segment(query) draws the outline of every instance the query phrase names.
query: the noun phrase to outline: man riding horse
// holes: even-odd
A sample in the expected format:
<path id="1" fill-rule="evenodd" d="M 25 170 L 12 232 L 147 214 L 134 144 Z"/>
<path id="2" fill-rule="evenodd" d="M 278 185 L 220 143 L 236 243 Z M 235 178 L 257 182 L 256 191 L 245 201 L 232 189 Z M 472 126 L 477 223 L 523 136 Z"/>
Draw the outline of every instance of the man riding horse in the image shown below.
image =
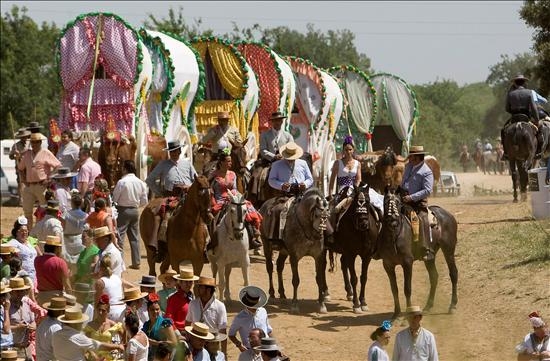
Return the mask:
<path id="1" fill-rule="evenodd" d="M 204 146 L 211 145 L 212 157 L 211 161 L 216 161 L 219 151 L 227 148 L 231 151 L 233 144 L 242 144 L 243 142 L 239 131 L 236 127 L 229 125 L 230 115 L 228 111 L 222 111 L 217 114 L 218 124 L 210 128 L 207 133 L 198 144 L 200 146 Z"/>
<path id="2" fill-rule="evenodd" d="M 504 139 L 504 134 L 508 125 L 521 121 L 532 122 L 537 129 L 537 150 L 534 158 L 540 158 L 544 143 L 548 142 L 548 139 L 543 139 L 543 134 L 540 130 L 542 123 L 539 124 L 539 115 L 537 110 L 536 101 L 532 90 L 525 87 L 528 80 L 529 79 L 522 75 L 518 75 L 512 80 L 513 84 L 510 91 L 508 92 L 506 102 L 506 111 L 512 115 L 510 119 L 505 124 L 501 131 L 501 139 Z M 504 152 L 503 159 L 507 159 L 509 150 L 504 146 Z"/>
<path id="3" fill-rule="evenodd" d="M 273 161 L 274 162 L 283 158 L 280 152 L 281 147 L 290 142 L 293 142 L 294 140 L 291 134 L 285 130 L 281 129 L 283 122 L 287 117 L 282 112 L 274 112 L 270 118 L 271 128 L 261 134 L 260 143 L 260 158 L 256 163 L 253 170 L 249 190 L 250 195 L 255 199 L 259 199 L 263 182 L 268 175 L 269 169 Z"/>
<path id="4" fill-rule="evenodd" d="M 166 249 L 166 230 L 170 211 L 174 209 L 179 199 L 184 197 L 197 175 L 197 173 L 189 160 L 185 159 L 180 159 L 182 146 L 178 140 L 167 143 L 168 147 L 163 149 L 169 152 L 169 159 L 164 160 L 159 163 L 148 176 L 145 181 L 148 186 L 156 197 L 162 197 L 166 199 L 157 211 L 155 216 L 153 237 L 150 241 L 149 245 L 157 250 L 157 261 L 163 260 L 164 255 L 163 253 Z"/>

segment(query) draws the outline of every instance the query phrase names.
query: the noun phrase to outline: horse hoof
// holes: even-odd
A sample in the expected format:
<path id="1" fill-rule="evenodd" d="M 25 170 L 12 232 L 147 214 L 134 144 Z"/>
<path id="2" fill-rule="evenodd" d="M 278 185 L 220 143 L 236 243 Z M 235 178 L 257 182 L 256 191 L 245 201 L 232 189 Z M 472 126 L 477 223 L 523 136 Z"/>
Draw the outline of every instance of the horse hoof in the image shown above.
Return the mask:
<path id="1" fill-rule="evenodd" d="M 325 303 L 326 302 L 330 302 L 331 300 L 331 296 L 329 295 L 325 295 L 323 299 Z"/>
<path id="2" fill-rule="evenodd" d="M 518 203 L 518 199 L 517 198 L 513 200 L 513 203 Z"/>
<path id="3" fill-rule="evenodd" d="M 357 314 L 361 314 L 363 313 L 361 307 L 353 307 L 353 313 Z"/>
<path id="4" fill-rule="evenodd" d="M 328 312 L 326 307 L 324 304 L 320 306 L 319 311 L 320 314 L 327 314 Z"/>
<path id="5" fill-rule="evenodd" d="M 448 311 L 448 314 L 452 314 L 456 313 L 456 307 L 450 307 Z"/>
<path id="6" fill-rule="evenodd" d="M 280 294 L 279 298 L 282 299 L 287 299 L 286 295 L 284 294 Z"/>
<path id="7" fill-rule="evenodd" d="M 369 310 L 369 309 L 367 305 L 363 305 L 362 304 L 361 309 L 363 312 L 368 312 Z"/>
<path id="8" fill-rule="evenodd" d="M 353 296 L 352 295 L 348 295 L 346 296 L 347 300 L 348 301 L 353 301 Z"/>

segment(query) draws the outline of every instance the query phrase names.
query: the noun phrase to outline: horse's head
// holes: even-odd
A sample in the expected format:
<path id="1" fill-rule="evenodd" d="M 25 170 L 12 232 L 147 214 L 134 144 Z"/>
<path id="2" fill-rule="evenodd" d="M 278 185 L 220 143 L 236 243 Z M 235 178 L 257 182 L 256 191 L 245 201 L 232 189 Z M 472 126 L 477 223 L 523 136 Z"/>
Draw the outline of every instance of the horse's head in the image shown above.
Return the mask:
<path id="1" fill-rule="evenodd" d="M 208 223 L 214 218 L 211 211 L 211 195 L 210 186 L 207 177 L 201 175 L 195 176 L 195 180 L 189 189 L 186 199 L 186 202 L 190 201 L 194 202 L 200 213 L 200 215 L 205 223 Z"/>
<path id="2" fill-rule="evenodd" d="M 363 231 L 367 231 L 369 228 L 369 211 L 370 207 L 369 186 L 365 184 L 365 186 L 356 187 L 354 191 L 354 199 L 352 204 L 350 208 L 353 213 L 353 222 L 356 230 Z"/>
<path id="3" fill-rule="evenodd" d="M 329 216 L 329 209 L 327 201 L 318 189 L 314 188 L 309 188 L 304 194 L 298 203 L 296 216 L 307 221 L 312 227 L 312 229 L 322 234 L 326 227 L 326 223 Z"/>
<path id="4" fill-rule="evenodd" d="M 401 215 L 400 213 L 401 205 L 401 199 L 399 194 L 399 190 L 390 187 L 386 187 L 384 197 L 384 222 L 388 223 L 392 226 L 397 226 L 399 219 Z"/>
<path id="5" fill-rule="evenodd" d="M 248 137 L 243 143 L 234 142 L 230 142 L 232 146 L 231 151 L 232 165 L 233 163 L 232 170 L 236 173 L 242 175 L 246 174 L 247 168 L 247 150 L 245 146 L 248 141 Z"/>
<path id="6" fill-rule="evenodd" d="M 245 222 L 244 220 L 246 212 L 246 206 L 245 199 L 243 195 L 239 193 L 235 194 L 229 193 L 230 202 L 229 203 L 227 212 L 225 216 L 225 220 L 228 224 L 227 230 L 231 229 L 233 232 L 233 237 L 236 239 L 242 239 L 244 235 L 245 229 Z"/>
<path id="7" fill-rule="evenodd" d="M 111 131 L 104 134 L 101 140 L 101 146 L 103 149 L 105 156 L 105 170 L 110 186 L 114 186 L 118 180 L 122 175 L 122 165 L 125 160 L 131 160 L 135 159 L 135 155 L 137 148 L 137 144 L 133 135 L 127 135 L 119 131 Z"/>
<path id="8" fill-rule="evenodd" d="M 384 185 L 392 185 L 394 167 L 396 166 L 397 162 L 397 157 L 393 150 L 392 146 L 388 146 L 384 151 L 376 163 L 376 170 L 380 175 L 383 181 Z"/>

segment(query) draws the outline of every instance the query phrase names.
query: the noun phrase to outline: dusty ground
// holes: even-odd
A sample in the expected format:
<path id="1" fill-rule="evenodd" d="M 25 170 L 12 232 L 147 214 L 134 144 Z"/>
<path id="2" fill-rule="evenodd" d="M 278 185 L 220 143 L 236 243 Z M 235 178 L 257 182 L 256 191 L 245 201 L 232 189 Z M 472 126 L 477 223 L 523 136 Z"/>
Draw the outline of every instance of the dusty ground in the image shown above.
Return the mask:
<path id="1" fill-rule="evenodd" d="M 515 360 L 514 347 L 530 329 L 526 315 L 533 310 L 539 310 L 550 320 L 550 262 L 530 261 L 528 252 L 519 253 L 507 246 L 514 229 L 520 225 L 530 227 L 548 238 L 550 233 L 550 221 L 530 221 L 531 209 L 530 197 L 526 203 L 513 204 L 510 196 L 511 180 L 509 176 L 491 175 L 485 176 L 479 173 L 458 173 L 462 189 L 460 197 L 433 197 L 430 202 L 445 207 L 457 217 L 459 224 L 459 241 L 456 254 L 459 273 L 459 299 L 457 312 L 452 315 L 446 313 L 450 300 L 450 284 L 444 259 L 439 253 L 437 259 L 440 281 L 433 312 L 424 317 L 423 324 L 435 334 L 441 360 Z M 367 299 L 370 311 L 360 315 L 354 314 L 345 296 L 340 272 L 326 275 L 332 299 L 328 306 L 328 314 L 318 314 L 315 300 L 317 292 L 314 277 L 312 259 L 303 259 L 300 265 L 301 281 L 299 296 L 301 300 L 301 315 L 289 315 L 289 303 L 276 300 L 267 306 L 274 334 L 293 360 L 364 360 L 370 343 L 369 334 L 384 320 L 391 316 L 393 304 L 388 281 L 380 261 L 371 262 L 367 287 Z M 428 278 L 422 263 L 415 263 L 413 279 L 413 304 L 423 305 L 427 296 Z M 251 272 L 251 283 L 267 289 L 268 285 L 263 257 L 253 257 Z M 1 218 L 1 232 L 7 234 L 16 215 L 21 213 L 21 209 L 3 207 Z M 232 295 L 236 299 L 243 281 L 239 270 L 233 270 L 231 281 Z M 503 190 L 504 194 L 493 196 L 474 196 L 474 185 L 484 189 Z M 228 303 L 229 323 L 241 308 L 236 300 Z M 147 270 L 143 267 L 141 271 L 129 270 L 125 276 L 131 281 L 137 281 Z M 290 266 L 286 268 L 284 277 L 288 296 L 292 295 Z M 237 348 L 229 347 L 229 360 L 237 360 Z M 404 322 L 394 324 L 393 335 L 405 326 Z M 212 274 L 207 265 L 204 274 Z M 393 339 L 389 346 L 390 354 L 393 347 Z M 402 279 L 399 284 L 402 290 Z"/>

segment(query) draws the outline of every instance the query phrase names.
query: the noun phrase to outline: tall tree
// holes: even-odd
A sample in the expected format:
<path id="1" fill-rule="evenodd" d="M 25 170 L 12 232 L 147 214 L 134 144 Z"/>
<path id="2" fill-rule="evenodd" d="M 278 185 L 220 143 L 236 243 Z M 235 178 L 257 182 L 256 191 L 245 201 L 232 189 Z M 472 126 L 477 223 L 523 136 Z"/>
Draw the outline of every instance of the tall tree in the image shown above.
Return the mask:
<path id="1" fill-rule="evenodd" d="M 530 26 L 536 30 L 533 37 L 534 43 L 534 49 L 537 54 L 537 63 L 534 69 L 536 74 L 540 79 L 540 87 L 539 92 L 547 96 L 550 95 L 550 8 L 550 1 L 546 0 L 525 0 L 520 12 L 521 18 Z"/>
<path id="2" fill-rule="evenodd" d="M 202 22 L 202 18 L 194 19 L 194 24 L 190 25 L 185 21 L 184 16 L 183 7 L 180 6 L 177 13 L 170 7 L 167 18 L 158 19 L 151 14 L 148 15 L 149 21 L 144 21 L 144 28 L 171 33 L 180 36 L 185 39 L 190 39 L 196 36 L 205 35 L 212 35 L 212 29 L 201 30 Z"/>
<path id="3" fill-rule="evenodd" d="M 2 40 L 0 46 L 0 80 L 2 84 L 0 91 L 0 117 L 2 124 L 7 125 L 10 112 L 16 122 L 15 128 L 25 125 L 30 121 L 35 120 L 45 124 L 48 118 L 59 113 L 59 100 L 60 88 L 57 78 L 54 57 L 55 40 L 59 34 L 59 29 L 53 24 L 43 23 L 40 28 L 26 13 L 27 9 L 13 6 L 10 12 L 6 12 L 0 22 Z M 11 129 L 7 126 L 2 126 L 0 130 L 2 137 L 11 137 Z"/>

